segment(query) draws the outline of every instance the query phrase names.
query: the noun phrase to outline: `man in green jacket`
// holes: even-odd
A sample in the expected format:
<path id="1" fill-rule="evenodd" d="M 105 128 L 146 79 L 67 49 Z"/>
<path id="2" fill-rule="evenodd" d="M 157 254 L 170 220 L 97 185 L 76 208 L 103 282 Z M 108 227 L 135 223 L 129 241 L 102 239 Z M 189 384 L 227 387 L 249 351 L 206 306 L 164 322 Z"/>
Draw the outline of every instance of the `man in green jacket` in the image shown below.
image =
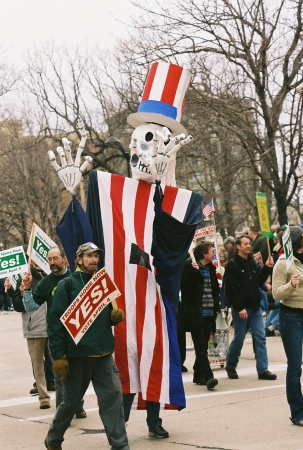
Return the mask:
<path id="1" fill-rule="evenodd" d="M 54 297 L 48 320 L 48 331 L 50 350 L 55 360 L 54 365 L 55 373 L 62 378 L 64 386 L 63 393 L 63 400 L 57 410 L 45 441 L 46 448 L 50 450 L 61 449 L 61 445 L 64 439 L 64 434 L 67 429 L 81 399 L 84 395 L 91 380 L 99 402 L 99 414 L 103 423 L 108 440 L 112 450 L 129 450 L 123 411 L 122 391 L 117 368 L 112 357 L 114 349 L 114 339 L 111 326 L 123 320 L 125 315 L 122 310 L 115 310 L 109 305 L 101 312 L 77 344 L 74 341 L 60 320 L 62 315 L 92 277 L 98 267 L 100 249 L 94 243 L 87 243 L 80 246 L 77 251 L 77 269 L 70 277 L 69 288 L 64 280 L 59 282 Z"/>

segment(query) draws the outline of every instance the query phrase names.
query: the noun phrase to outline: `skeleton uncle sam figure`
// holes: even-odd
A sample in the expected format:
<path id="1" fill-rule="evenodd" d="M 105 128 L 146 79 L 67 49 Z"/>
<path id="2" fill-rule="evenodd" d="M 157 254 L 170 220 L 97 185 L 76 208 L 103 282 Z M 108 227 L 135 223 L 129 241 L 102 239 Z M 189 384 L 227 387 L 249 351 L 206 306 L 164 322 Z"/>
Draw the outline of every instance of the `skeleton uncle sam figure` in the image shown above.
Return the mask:
<path id="1" fill-rule="evenodd" d="M 176 318 L 179 296 L 180 280 L 185 260 L 197 225 L 202 220 L 202 195 L 175 187 L 175 168 L 177 151 L 191 140 L 191 136 L 186 137 L 187 132 L 180 123 L 185 94 L 191 79 L 190 72 L 176 65 L 157 61 L 151 65 L 147 78 L 138 112 L 128 115 L 128 122 L 135 128 L 130 143 L 132 179 L 91 169 L 88 189 L 87 214 L 93 232 L 95 245 L 105 250 L 102 263 L 117 285 L 122 295 L 117 299 L 118 307 L 125 311 L 125 321 L 115 328 L 115 361 L 118 367 L 124 394 L 138 394 L 134 403 L 138 409 L 145 409 L 146 401 L 159 403 L 167 408 L 181 409 L 185 407 L 185 395 L 182 379 L 180 355 L 177 341 Z M 54 154 L 50 152 L 49 157 L 60 178 L 69 190 L 74 194 L 80 168 L 78 155 L 84 145 L 81 139 L 76 159 L 77 167 L 71 162 L 68 146 L 65 141 L 64 149 L 67 154 L 68 165 L 60 147 L 59 152 L 62 168 L 55 161 Z M 85 138 L 85 131 L 80 121 L 81 136 Z"/>
<path id="2" fill-rule="evenodd" d="M 118 307 L 125 311 L 126 320 L 115 329 L 115 360 L 119 370 L 123 393 L 139 393 L 134 403 L 138 409 L 144 409 L 146 400 L 181 409 L 185 406 L 185 397 L 182 379 L 179 350 L 177 342 L 176 315 L 178 305 L 180 281 L 185 260 L 197 225 L 202 219 L 202 195 L 175 187 L 175 167 L 177 151 L 191 140 L 180 122 L 185 93 L 189 85 L 191 77 L 188 71 L 176 65 L 157 61 L 150 67 L 138 112 L 128 115 L 128 123 L 135 127 L 130 144 L 130 158 L 132 179 L 97 171 L 91 171 L 88 191 L 87 212 L 94 234 L 96 244 L 105 250 L 104 264 L 123 294 L 117 299 Z"/>

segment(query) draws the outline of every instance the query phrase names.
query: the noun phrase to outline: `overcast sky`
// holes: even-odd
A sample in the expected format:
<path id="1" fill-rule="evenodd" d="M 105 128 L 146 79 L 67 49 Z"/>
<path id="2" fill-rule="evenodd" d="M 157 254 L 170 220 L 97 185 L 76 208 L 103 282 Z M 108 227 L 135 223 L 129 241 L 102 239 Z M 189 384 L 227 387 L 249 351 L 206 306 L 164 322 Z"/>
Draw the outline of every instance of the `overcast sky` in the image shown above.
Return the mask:
<path id="1" fill-rule="evenodd" d="M 18 65 L 20 56 L 26 48 L 45 40 L 53 40 L 58 43 L 69 42 L 98 42 L 108 46 L 114 45 L 114 36 L 122 36 L 125 32 L 125 26 L 116 21 L 114 17 L 128 23 L 133 9 L 128 0 L 25 0 L 6 0 L 1 3 L 0 43 L 9 49 L 10 58 Z"/>

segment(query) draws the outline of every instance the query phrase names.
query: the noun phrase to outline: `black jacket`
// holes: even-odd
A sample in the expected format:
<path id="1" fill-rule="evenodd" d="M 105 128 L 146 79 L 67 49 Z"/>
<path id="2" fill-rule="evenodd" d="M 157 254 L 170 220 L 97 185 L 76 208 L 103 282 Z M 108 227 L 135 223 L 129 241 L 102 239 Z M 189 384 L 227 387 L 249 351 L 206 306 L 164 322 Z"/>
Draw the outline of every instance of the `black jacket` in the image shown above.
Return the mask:
<path id="1" fill-rule="evenodd" d="M 190 260 L 186 260 L 181 279 L 181 303 L 179 307 L 178 318 L 178 325 L 180 326 L 184 325 L 185 331 L 196 331 L 203 326 L 202 309 L 202 300 L 203 296 L 204 280 L 199 270 L 195 269 L 192 265 Z M 210 263 L 209 266 L 212 291 L 212 295 L 214 302 L 214 313 L 220 312 L 220 291 L 218 281 L 216 275 L 216 269 L 214 265 Z M 216 314 L 213 317 L 215 323 Z"/>
<path id="2" fill-rule="evenodd" d="M 245 260 L 237 254 L 231 261 L 229 261 L 225 269 L 224 278 L 225 291 L 229 304 L 233 306 L 235 310 L 240 311 L 246 308 L 257 309 L 260 307 L 260 303 L 261 297 L 260 288 L 264 283 L 270 274 L 271 272 L 271 268 L 264 266 L 259 272 L 253 259 Z"/>

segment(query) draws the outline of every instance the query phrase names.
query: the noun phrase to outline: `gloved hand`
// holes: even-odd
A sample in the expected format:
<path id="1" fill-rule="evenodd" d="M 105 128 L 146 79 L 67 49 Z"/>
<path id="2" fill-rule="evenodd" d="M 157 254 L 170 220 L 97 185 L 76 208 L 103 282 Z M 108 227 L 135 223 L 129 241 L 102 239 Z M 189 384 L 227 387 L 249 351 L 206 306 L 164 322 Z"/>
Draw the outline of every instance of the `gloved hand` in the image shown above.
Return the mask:
<path id="1" fill-rule="evenodd" d="M 119 309 L 115 310 L 112 310 L 111 313 L 111 319 L 114 323 L 118 323 L 124 321 L 124 317 L 125 318 L 123 310 Z"/>
<path id="2" fill-rule="evenodd" d="M 64 381 L 67 379 L 67 376 L 69 372 L 69 367 L 66 355 L 64 355 L 59 359 L 55 361 L 54 362 L 54 370 L 55 374 L 59 377 Z"/>

